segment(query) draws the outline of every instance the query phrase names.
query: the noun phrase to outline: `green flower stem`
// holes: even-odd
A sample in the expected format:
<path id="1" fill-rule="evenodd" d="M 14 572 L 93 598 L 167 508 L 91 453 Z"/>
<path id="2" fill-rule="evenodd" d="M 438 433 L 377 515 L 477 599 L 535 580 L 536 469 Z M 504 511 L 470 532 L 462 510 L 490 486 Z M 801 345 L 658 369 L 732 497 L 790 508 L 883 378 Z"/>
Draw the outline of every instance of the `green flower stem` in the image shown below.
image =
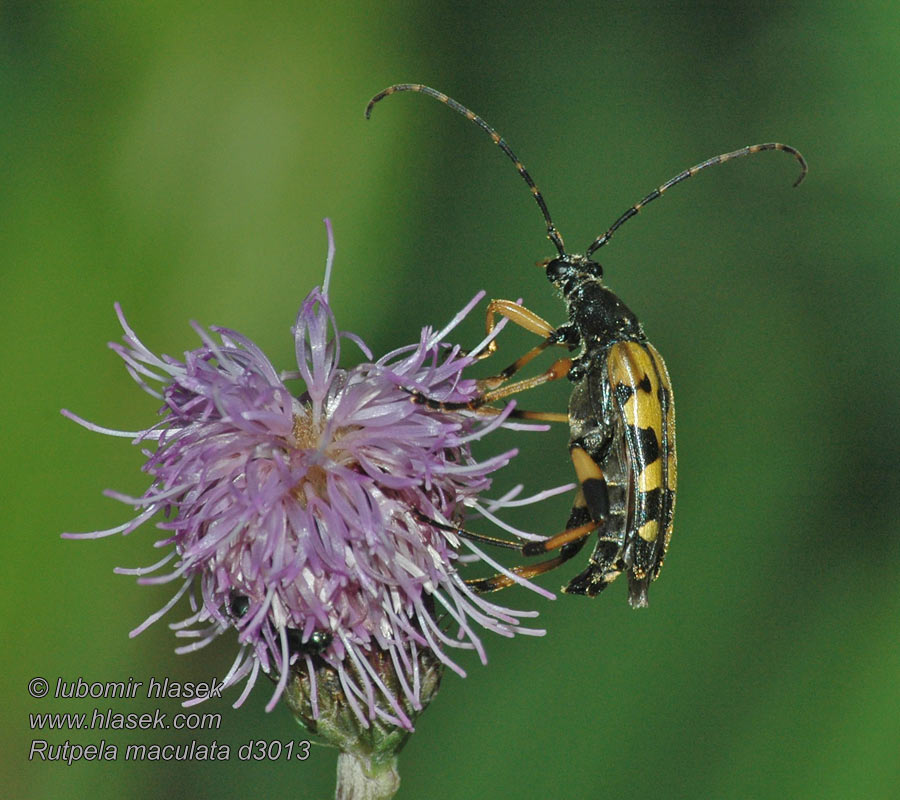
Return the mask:
<path id="1" fill-rule="evenodd" d="M 338 756 L 336 800 L 390 800 L 398 790 L 400 782 L 396 756 L 387 760 L 375 761 L 342 751 Z"/>

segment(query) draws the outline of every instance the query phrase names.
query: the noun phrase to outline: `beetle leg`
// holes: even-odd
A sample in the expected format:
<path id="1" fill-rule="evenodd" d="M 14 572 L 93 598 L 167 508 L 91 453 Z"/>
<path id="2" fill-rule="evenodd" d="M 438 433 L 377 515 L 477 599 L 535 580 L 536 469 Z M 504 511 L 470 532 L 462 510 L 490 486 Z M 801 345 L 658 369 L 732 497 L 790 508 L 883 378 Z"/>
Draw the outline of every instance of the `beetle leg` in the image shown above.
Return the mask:
<path id="1" fill-rule="evenodd" d="M 504 386 L 508 380 L 547 348 L 553 345 L 574 346 L 571 337 L 565 333 L 567 326 L 556 329 L 532 311 L 512 301 L 495 299 L 490 302 L 487 309 L 486 330 L 489 335 L 496 329 L 496 316 L 501 316 L 533 333 L 544 337 L 543 341 L 534 347 L 495 376 L 477 380 L 476 384 L 481 393 L 475 398 L 467 402 L 448 402 L 431 398 L 415 390 L 410 390 L 411 399 L 416 403 L 438 410 L 465 410 L 488 416 L 503 413 L 503 409 L 493 408 L 489 404 L 516 393 L 568 376 L 575 360 L 571 358 L 561 358 L 556 361 L 542 374 Z M 532 420 L 542 422 L 569 423 L 569 414 L 560 412 L 540 412 L 515 409 L 508 413 L 511 418 Z M 478 359 L 486 358 L 497 350 L 496 341 L 492 339 Z"/>
<path id="2" fill-rule="evenodd" d="M 446 402 L 430 398 L 418 392 L 411 392 L 414 401 L 427 407 L 444 410 L 477 410 L 486 405 L 513 394 L 530 389 L 551 381 L 566 377 L 574 361 L 570 358 L 563 358 L 556 361 L 542 374 L 512 383 L 507 386 L 480 394 L 474 399 L 467 402 Z M 550 418 L 554 421 L 568 421 L 568 415 L 560 414 Z M 491 410 L 491 413 L 500 410 Z"/>
<path id="3" fill-rule="evenodd" d="M 574 541 L 584 539 L 594 530 L 598 527 L 598 523 L 588 518 L 586 522 L 579 524 L 574 524 L 589 515 L 581 513 L 584 509 L 583 505 L 578 504 L 584 501 L 579 494 L 569 520 L 570 527 L 564 531 L 545 540 L 528 542 L 521 549 L 524 556 L 534 556 L 544 554 L 564 547 Z"/>
<path id="4" fill-rule="evenodd" d="M 591 530 L 596 526 L 592 523 L 582 526 L 585 530 L 576 529 L 578 533 L 574 540 L 562 547 L 558 556 L 536 564 L 512 567 L 509 571 L 524 579 L 530 579 L 553 569 L 576 555 L 583 546 Z M 516 583 L 515 578 L 499 573 L 487 578 L 477 579 L 469 579 L 465 581 L 473 590 L 479 593 L 489 593 L 509 587 Z"/>
<path id="5" fill-rule="evenodd" d="M 504 386 L 507 381 L 551 345 L 574 346 L 570 336 L 561 333 L 567 326 L 557 329 L 532 311 L 512 301 L 495 299 L 488 304 L 486 320 L 486 331 L 489 336 L 496 328 L 496 317 L 501 316 L 535 334 L 543 337 L 543 341 L 528 351 L 496 375 L 475 381 L 481 393 L 469 402 L 447 402 L 430 398 L 416 391 L 410 391 L 414 402 L 439 410 L 467 410 L 489 415 L 501 413 L 501 409 L 491 408 L 488 404 L 509 396 L 567 376 L 572 368 L 574 362 L 573 358 L 560 358 L 539 375 Z M 511 417 L 541 421 L 569 423 L 568 414 L 556 412 L 534 412 L 515 409 L 510 413 Z M 497 350 L 496 340 L 492 339 L 478 359 L 486 358 Z"/>
<path id="6" fill-rule="evenodd" d="M 495 389 L 500 386 L 551 345 L 555 343 L 549 337 L 528 351 L 522 356 L 495 375 L 487 378 L 479 379 L 478 384 L 481 389 Z M 495 344 L 494 340 L 490 344 Z"/>
<path id="7" fill-rule="evenodd" d="M 519 548 L 524 556 L 535 556 L 559 549 L 559 556 L 528 566 L 522 565 L 511 568 L 511 572 L 520 577 L 528 579 L 552 570 L 578 553 L 594 530 L 603 529 L 610 514 L 608 487 L 602 469 L 583 448 L 574 445 L 570 452 L 580 485 L 566 530 L 543 541 L 526 543 Z M 621 572 L 610 570 L 602 573 L 593 562 L 586 572 L 572 580 L 563 590 L 569 593 L 596 595 Z M 487 578 L 466 580 L 466 583 L 479 593 L 493 592 L 514 585 L 515 579 L 507 575 L 496 574 Z M 490 540 L 491 537 L 479 537 L 478 540 Z"/>
<path id="8" fill-rule="evenodd" d="M 567 532 L 569 541 L 562 547 L 558 556 L 537 564 L 512 567 L 510 571 L 526 580 L 550 570 L 570 559 L 579 552 L 591 530 L 596 526 L 592 522 Z M 419 512 L 414 512 L 415 516 L 421 521 L 433 526 L 456 534 L 461 537 L 482 543 L 525 552 L 525 548 L 520 544 L 503 539 L 477 533 L 452 525 L 442 523 Z M 508 575 L 498 573 L 487 578 L 466 580 L 465 583 L 479 593 L 488 593 L 512 586 L 517 582 Z"/>
<path id="9" fill-rule="evenodd" d="M 542 422 L 569 423 L 569 417 L 567 413 L 559 412 L 547 412 L 523 410 L 517 408 L 508 413 L 508 418 L 533 420 Z M 478 405 L 470 409 L 480 415 L 489 416 L 504 413 L 505 409 L 488 406 Z M 446 409 L 448 405 L 424 398 L 425 404 L 433 408 Z M 464 408 L 471 408 L 466 404 Z M 422 397 L 417 395 L 415 399 Z"/>
<path id="10" fill-rule="evenodd" d="M 491 390 L 498 388 L 547 348 L 553 345 L 571 346 L 567 338 L 559 336 L 559 331 L 538 315 L 526 308 L 512 301 L 494 299 L 487 305 L 486 332 L 491 335 L 496 326 L 496 316 L 502 316 L 530 332 L 542 337 L 543 341 L 528 351 L 494 376 L 479 380 L 478 384 L 481 388 Z M 480 358 L 485 358 L 497 351 L 497 340 L 493 338 Z"/>
<path id="11" fill-rule="evenodd" d="M 530 389 L 551 381 L 566 377 L 572 367 L 573 359 L 569 358 L 561 358 L 554 362 L 549 368 L 539 375 L 512 383 L 483 393 L 475 402 L 479 405 L 490 403 L 516 393 Z M 487 381 L 479 381 L 479 384 L 483 384 Z"/>
<path id="12" fill-rule="evenodd" d="M 505 317 L 515 324 L 547 340 L 551 338 L 556 330 L 547 321 L 528 309 L 512 301 L 500 299 L 494 299 L 488 304 L 486 316 L 486 334 L 491 334 L 495 328 L 497 316 Z M 479 358 L 487 358 L 497 350 L 496 338 L 488 344 L 486 351 Z M 541 349 L 554 342 L 547 341 Z"/>
<path id="13" fill-rule="evenodd" d="M 571 454 L 580 484 L 574 505 L 565 531 L 543 541 L 530 542 L 523 546 L 522 551 L 524 555 L 531 556 L 549 552 L 565 546 L 577 539 L 585 537 L 594 530 L 603 527 L 609 516 L 609 502 L 607 485 L 601 469 L 581 447 L 572 447 Z"/>
<path id="14" fill-rule="evenodd" d="M 579 552 L 593 531 L 603 526 L 609 515 L 609 506 L 606 482 L 601 469 L 582 448 L 573 447 L 571 453 L 580 485 L 579 491 L 565 531 L 540 542 L 529 542 L 520 547 L 523 555 L 530 556 L 542 554 L 559 549 L 558 556 L 533 565 L 512 567 L 511 571 L 522 578 L 529 579 L 553 569 L 571 558 Z M 497 574 L 488 578 L 467 580 L 466 583 L 479 593 L 493 592 L 513 585 L 516 581 L 507 575 Z"/>
<path id="15" fill-rule="evenodd" d="M 597 549 L 591 557 L 589 565 L 583 572 L 571 579 L 563 589 L 564 593 L 595 596 L 617 577 L 626 568 L 621 558 L 621 545 L 604 539 L 604 528 L 610 514 L 609 489 L 602 469 L 586 451 L 579 446 L 571 447 L 571 455 L 580 486 L 572 516 L 579 512 L 591 518 L 600 530 L 598 549 L 603 543 L 602 554 L 599 561 Z M 543 543 L 546 548 L 550 548 L 558 543 L 553 540 L 548 540 Z"/>
<path id="16" fill-rule="evenodd" d="M 475 541 L 509 549 L 520 550 L 521 544 L 500 538 L 477 533 L 464 529 L 458 526 L 445 524 L 433 519 L 422 513 L 414 510 L 413 513 L 416 518 L 425 523 L 443 530 L 457 534 L 459 536 Z"/>
<path id="17" fill-rule="evenodd" d="M 536 555 L 561 548 L 563 552 L 577 541 L 579 549 L 593 530 L 599 530 L 602 541 L 603 530 L 610 515 L 609 492 L 606 480 L 601 468 L 583 448 L 574 445 L 571 449 L 571 455 L 579 483 L 579 488 L 566 531 L 541 542 L 529 542 L 522 549 L 524 555 Z M 574 578 L 562 590 L 567 593 L 595 595 L 622 572 L 611 565 L 606 569 L 593 562 L 593 558 L 587 570 Z"/>

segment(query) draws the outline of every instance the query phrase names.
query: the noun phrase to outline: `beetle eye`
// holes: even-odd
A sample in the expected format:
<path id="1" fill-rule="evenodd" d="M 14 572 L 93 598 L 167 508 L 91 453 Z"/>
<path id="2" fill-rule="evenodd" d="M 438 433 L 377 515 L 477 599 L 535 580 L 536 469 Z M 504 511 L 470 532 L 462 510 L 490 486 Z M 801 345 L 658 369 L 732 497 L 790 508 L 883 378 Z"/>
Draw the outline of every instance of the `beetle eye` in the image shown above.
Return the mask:
<path id="1" fill-rule="evenodd" d="M 570 269 L 570 265 L 562 259 L 557 258 L 551 260 L 546 263 L 546 272 L 548 280 L 555 282 L 562 280 Z"/>
<path id="2" fill-rule="evenodd" d="M 596 278 L 601 279 L 603 276 L 603 270 L 602 266 L 598 263 L 592 260 L 587 260 L 587 268 Z"/>

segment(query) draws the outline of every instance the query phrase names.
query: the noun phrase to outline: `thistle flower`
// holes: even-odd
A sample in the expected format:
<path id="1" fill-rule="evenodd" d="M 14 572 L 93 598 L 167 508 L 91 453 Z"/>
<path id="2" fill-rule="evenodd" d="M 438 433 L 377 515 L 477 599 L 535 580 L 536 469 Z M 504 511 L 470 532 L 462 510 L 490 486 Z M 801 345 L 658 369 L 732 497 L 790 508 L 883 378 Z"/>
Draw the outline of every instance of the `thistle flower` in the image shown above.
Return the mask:
<path id="1" fill-rule="evenodd" d="M 465 674 L 448 652 L 468 648 L 487 660 L 478 629 L 504 635 L 544 633 L 521 624 L 537 612 L 507 609 L 471 591 L 458 571 L 465 560 L 479 560 L 548 596 L 554 596 L 500 567 L 472 541 L 453 532 L 468 507 L 495 521 L 495 509 L 530 502 L 569 487 L 518 500 L 515 492 L 492 502 L 481 500 L 494 472 L 509 462 L 515 450 L 477 461 L 469 445 L 499 427 L 528 427 L 508 421 L 511 405 L 493 417 L 411 403 L 414 392 L 452 403 L 465 403 L 478 394 L 477 382 L 462 375 L 489 340 L 467 354 L 444 339 L 482 297 L 480 293 L 441 331 L 424 328 L 418 341 L 375 360 L 361 338 L 338 330 L 328 299 L 328 283 L 335 250 L 327 219 L 329 246 L 325 281 L 304 300 L 293 329 L 298 369 L 280 374 L 251 340 L 227 328 L 195 329 L 203 344 L 180 359 L 156 355 L 139 340 L 116 304 L 125 342 L 111 344 L 138 385 L 162 402 L 160 421 L 147 429 L 129 432 L 108 430 L 62 411 L 92 431 L 129 438 L 144 447 L 151 484 L 140 498 L 107 492 L 138 512 L 131 520 L 113 529 L 64 537 L 92 538 L 129 533 L 159 515 L 168 554 L 153 566 L 116 571 L 137 576 L 139 584 L 180 583 L 171 600 L 131 633 L 137 635 L 188 595 L 192 613 L 172 626 L 177 636 L 192 640 L 176 652 L 197 650 L 233 628 L 242 648 L 223 682 L 226 687 L 248 679 L 235 707 L 242 703 L 262 670 L 277 683 L 266 710 L 271 710 L 282 695 L 301 720 L 346 750 L 355 735 L 371 752 L 395 751 L 437 689 L 443 667 Z M 351 368 L 338 367 L 342 344 L 349 342 L 362 352 L 365 361 Z M 540 538 L 508 528 L 525 538 Z"/>

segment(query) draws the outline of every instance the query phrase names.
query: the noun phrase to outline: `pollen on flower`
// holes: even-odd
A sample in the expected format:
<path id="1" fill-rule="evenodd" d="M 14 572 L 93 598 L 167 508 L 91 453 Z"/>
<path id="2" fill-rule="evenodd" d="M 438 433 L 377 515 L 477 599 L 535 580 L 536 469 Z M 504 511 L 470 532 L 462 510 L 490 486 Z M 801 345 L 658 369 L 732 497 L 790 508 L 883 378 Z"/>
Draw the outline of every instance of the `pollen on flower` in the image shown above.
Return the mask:
<path id="1" fill-rule="evenodd" d="M 320 447 L 324 428 L 322 421 L 315 423 L 309 414 L 303 415 L 295 414 L 293 420 L 291 448 L 294 452 L 313 451 Z M 292 490 L 293 494 L 303 507 L 307 507 L 307 498 L 310 493 L 327 501 L 327 472 L 321 465 L 313 463 L 308 465 L 304 473 Z M 334 440 L 326 444 L 325 449 L 327 456 L 336 462 L 340 462 L 340 455 L 337 444 L 343 432 L 337 429 L 334 433 Z M 352 463 L 348 463 L 344 465 L 352 468 Z"/>
<path id="2" fill-rule="evenodd" d="M 319 437 L 321 433 L 320 426 L 314 426 L 311 421 L 308 415 L 294 415 L 293 420 L 292 434 L 294 446 L 300 448 L 312 448 L 316 446 Z"/>
<path id="3" fill-rule="evenodd" d="M 125 343 L 111 345 L 141 387 L 162 401 L 159 422 L 137 432 L 112 431 L 63 412 L 93 431 L 132 438 L 140 447 L 156 442 L 143 467 L 152 482 L 140 498 L 109 493 L 136 509 L 136 517 L 114 529 L 64 537 L 91 538 L 129 532 L 156 517 L 167 557 L 151 567 L 117 570 L 146 583 L 181 582 L 173 598 L 132 633 L 139 633 L 187 595 L 191 606 L 187 618 L 170 626 L 187 642 L 178 652 L 192 651 L 235 629 L 241 649 L 225 680 L 226 687 L 247 679 L 239 706 L 262 670 L 277 683 L 268 710 L 284 695 L 312 727 L 335 702 L 349 709 L 363 727 L 376 723 L 411 730 L 415 716 L 427 704 L 445 667 L 466 674 L 448 652 L 468 648 L 487 660 L 479 629 L 504 635 L 543 633 L 520 623 L 537 612 L 507 609 L 475 593 L 460 574 L 461 550 L 543 594 L 553 596 L 499 566 L 472 541 L 454 531 L 471 507 L 493 520 L 496 509 L 527 502 L 512 495 L 493 501 L 484 499 L 493 473 L 511 460 L 514 450 L 478 461 L 470 444 L 507 423 L 509 408 L 490 417 L 409 401 L 417 395 L 451 403 L 466 403 L 478 395 L 477 382 L 462 375 L 488 341 L 466 354 L 445 338 L 482 297 L 478 295 L 441 331 L 424 328 L 419 339 L 376 360 L 357 336 L 338 330 L 328 299 L 328 280 L 334 252 L 330 226 L 325 285 L 306 296 L 293 327 L 298 369 L 280 373 L 249 339 L 225 328 L 197 329 L 203 344 L 180 359 L 156 355 L 139 340 L 117 306 Z M 354 344 L 364 357 L 355 367 L 338 367 L 343 342 Z"/>

